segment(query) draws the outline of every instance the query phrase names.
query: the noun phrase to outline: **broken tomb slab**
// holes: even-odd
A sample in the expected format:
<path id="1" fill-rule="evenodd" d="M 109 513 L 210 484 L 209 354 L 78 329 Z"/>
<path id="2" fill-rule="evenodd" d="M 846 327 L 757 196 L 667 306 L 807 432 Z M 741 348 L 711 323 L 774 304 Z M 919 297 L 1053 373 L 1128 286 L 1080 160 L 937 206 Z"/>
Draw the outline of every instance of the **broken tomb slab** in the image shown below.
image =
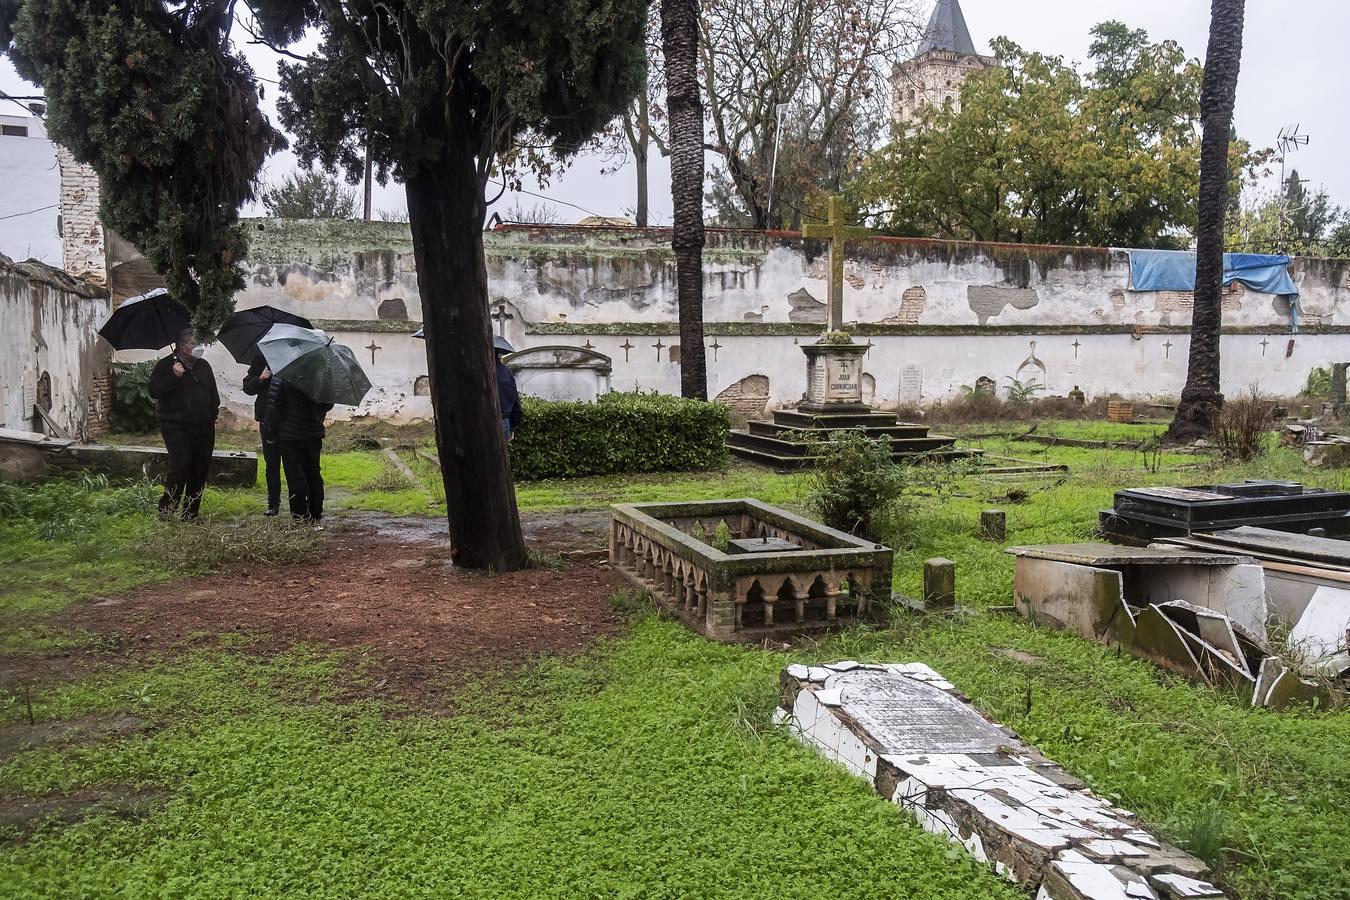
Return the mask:
<path id="1" fill-rule="evenodd" d="M 1124 898 L 1163 900 L 1180 895 L 1181 884 L 1201 897 L 1222 897 L 1203 862 L 1154 836 L 1134 815 L 1100 798 L 1009 729 L 980 713 L 956 688 L 924 664 L 862 664 L 848 663 L 785 667 L 780 676 L 780 704 L 773 717 L 806 743 L 870 782 L 878 793 L 904 808 L 925 830 L 948 838 L 994 870 L 1033 889 L 1045 900 L 1102 900 Z"/>

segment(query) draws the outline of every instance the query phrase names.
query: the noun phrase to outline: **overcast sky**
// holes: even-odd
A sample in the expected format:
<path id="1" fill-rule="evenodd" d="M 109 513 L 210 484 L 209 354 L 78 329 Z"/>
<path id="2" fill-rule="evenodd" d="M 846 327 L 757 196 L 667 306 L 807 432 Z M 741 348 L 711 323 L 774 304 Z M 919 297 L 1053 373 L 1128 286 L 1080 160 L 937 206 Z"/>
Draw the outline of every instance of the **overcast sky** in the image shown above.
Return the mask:
<path id="1" fill-rule="evenodd" d="M 1272 146 L 1280 127 L 1298 122 L 1311 143 L 1290 156 L 1290 162 L 1313 187 L 1324 185 L 1338 204 L 1350 206 L 1350 121 L 1350 56 L 1345 43 L 1350 31 L 1350 0 L 1248 0 L 1241 74 L 1237 93 L 1236 122 L 1238 133 L 1257 146 Z M 976 47 L 988 53 L 988 42 L 997 35 L 1006 35 L 1026 48 L 1081 61 L 1086 58 L 1090 26 L 1111 18 L 1148 31 L 1152 39 L 1176 39 L 1191 56 L 1204 59 L 1210 3 L 1196 0 L 960 0 Z M 585 155 L 547 186 L 528 185 L 549 199 L 508 194 L 492 208 L 503 213 L 517 203 L 524 209 L 550 201 L 561 220 L 570 222 L 589 214 L 630 215 L 636 192 L 631 166 L 610 174 L 601 174 L 612 162 Z M 670 221 L 669 174 L 665 159 L 655 158 L 650 166 L 652 223 L 665 224 Z M 244 49 L 260 78 L 275 80 L 277 56 L 265 48 L 247 45 Z M 403 211 L 407 206 L 399 185 L 375 186 L 374 210 Z M 37 93 L 17 77 L 9 61 L 0 59 L 0 89 L 12 94 Z M 295 167 L 294 156 L 284 152 L 268 161 L 265 179 L 278 180 Z M 268 83 L 266 109 L 273 114 L 276 87 Z M 709 169 L 716 160 L 709 154 Z"/>

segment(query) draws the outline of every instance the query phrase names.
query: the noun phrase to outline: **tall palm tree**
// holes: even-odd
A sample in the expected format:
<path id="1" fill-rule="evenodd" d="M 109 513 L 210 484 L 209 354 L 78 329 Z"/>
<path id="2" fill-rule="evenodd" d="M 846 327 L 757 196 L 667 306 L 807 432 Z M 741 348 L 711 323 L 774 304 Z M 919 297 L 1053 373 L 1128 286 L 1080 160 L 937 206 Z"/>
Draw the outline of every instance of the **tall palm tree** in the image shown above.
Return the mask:
<path id="1" fill-rule="evenodd" d="M 670 156 L 673 206 L 674 210 L 672 246 L 676 259 L 678 312 L 680 336 L 681 393 L 685 398 L 707 399 L 706 364 L 703 333 L 702 251 L 705 240 L 703 220 L 704 142 L 702 105 L 699 90 L 697 67 L 699 31 L 699 0 L 661 0 L 660 8 L 670 130 Z"/>
<path id="2" fill-rule="evenodd" d="M 1224 400 L 1220 388 L 1220 352 L 1223 231 L 1229 178 L 1228 153 L 1233 111 L 1241 57 L 1245 0 L 1212 0 L 1210 29 L 1201 96 L 1202 137 L 1197 222 L 1196 275 L 1187 378 L 1176 413 L 1166 436 L 1169 441 L 1187 442 L 1213 433 L 1214 419 Z"/>

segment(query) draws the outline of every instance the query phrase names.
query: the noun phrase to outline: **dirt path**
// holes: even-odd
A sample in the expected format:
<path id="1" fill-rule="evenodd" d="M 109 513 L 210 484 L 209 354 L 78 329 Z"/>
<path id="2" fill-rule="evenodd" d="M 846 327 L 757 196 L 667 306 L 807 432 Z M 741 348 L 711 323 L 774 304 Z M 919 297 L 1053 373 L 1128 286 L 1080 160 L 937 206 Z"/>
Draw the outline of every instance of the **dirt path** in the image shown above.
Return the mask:
<path id="1" fill-rule="evenodd" d="M 75 605 L 46 624 L 92 632 L 108 650 L 0 657 L 0 681 L 35 680 L 58 674 L 72 675 L 94 666 L 217 643 L 220 634 L 245 633 L 254 637 L 249 650 L 269 654 L 299 643 L 351 652 L 352 667 L 363 656 L 369 669 L 349 687 L 353 695 L 397 698 L 423 708 L 442 708 L 444 695 L 470 675 L 515 667 L 537 656 L 581 652 L 599 637 L 617 633 L 623 622 L 610 600 L 624 584 L 597 552 L 604 539 L 607 515 L 595 512 L 528 516 L 523 524 L 532 549 L 563 559 L 559 568 L 537 568 L 493 577 L 452 567 L 444 521 L 359 514 L 331 518 L 321 557 L 312 562 L 272 569 L 242 566 L 188 581 L 146 587 L 126 594 Z"/>

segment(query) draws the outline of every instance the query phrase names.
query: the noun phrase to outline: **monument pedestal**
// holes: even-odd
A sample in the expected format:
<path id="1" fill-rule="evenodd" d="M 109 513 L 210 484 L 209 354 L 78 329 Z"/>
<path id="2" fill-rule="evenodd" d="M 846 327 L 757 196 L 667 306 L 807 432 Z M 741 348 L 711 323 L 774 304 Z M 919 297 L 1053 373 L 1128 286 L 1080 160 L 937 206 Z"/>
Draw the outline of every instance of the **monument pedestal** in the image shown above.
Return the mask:
<path id="1" fill-rule="evenodd" d="M 800 346 L 807 358 L 807 379 L 806 400 L 798 406 L 799 411 L 823 415 L 833 414 L 852 415 L 871 413 L 870 407 L 862 402 L 861 385 L 862 359 L 868 348 L 860 344 L 819 343 Z"/>
<path id="2" fill-rule="evenodd" d="M 820 443 L 828 443 L 830 434 L 841 429 L 861 430 L 871 439 L 890 439 L 894 461 L 921 456 L 938 461 L 975 456 L 981 452 L 955 449 L 955 438 L 929 434 L 926 425 L 899 423 L 896 415 L 874 411 L 862 401 L 861 378 L 866 345 L 851 343 L 816 343 L 800 347 L 807 358 L 807 387 L 805 399 L 793 410 L 775 411 L 772 421 L 749 421 L 747 430 L 733 430 L 728 437 L 728 449 L 734 456 L 782 471 L 812 466 Z"/>

